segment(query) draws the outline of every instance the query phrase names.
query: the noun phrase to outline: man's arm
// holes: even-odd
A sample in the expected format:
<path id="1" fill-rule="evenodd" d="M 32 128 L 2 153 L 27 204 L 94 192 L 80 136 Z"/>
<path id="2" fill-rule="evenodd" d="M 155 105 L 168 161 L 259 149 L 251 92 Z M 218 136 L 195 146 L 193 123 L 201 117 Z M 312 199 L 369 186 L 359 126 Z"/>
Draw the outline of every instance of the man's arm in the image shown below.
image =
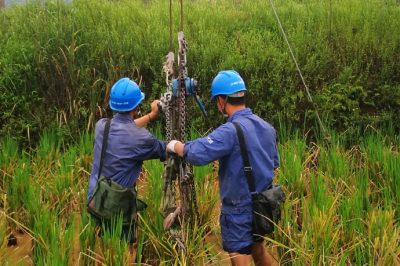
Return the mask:
<path id="1" fill-rule="evenodd" d="M 134 120 L 135 124 L 139 127 L 144 127 L 150 122 L 154 120 L 155 120 L 158 115 L 159 110 L 158 105 L 160 101 L 158 100 L 154 100 L 151 104 L 151 112 L 141 117 Z"/>
<path id="2" fill-rule="evenodd" d="M 208 136 L 189 141 L 185 144 L 177 140 L 173 140 L 168 143 L 167 147 L 167 151 L 175 153 L 179 156 L 184 158 L 188 162 L 194 165 L 204 165 L 213 161 L 221 158 L 231 152 L 234 144 L 234 129 L 232 123 L 228 123 L 221 126 L 209 134 Z"/>

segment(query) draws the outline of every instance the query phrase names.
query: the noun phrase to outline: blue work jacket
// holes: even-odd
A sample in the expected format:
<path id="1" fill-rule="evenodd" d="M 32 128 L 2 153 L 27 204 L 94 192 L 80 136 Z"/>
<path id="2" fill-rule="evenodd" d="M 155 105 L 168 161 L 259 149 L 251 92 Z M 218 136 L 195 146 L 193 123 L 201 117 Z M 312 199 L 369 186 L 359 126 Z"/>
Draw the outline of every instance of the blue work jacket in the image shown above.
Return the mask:
<path id="1" fill-rule="evenodd" d="M 184 159 L 188 162 L 194 165 L 205 165 L 215 160 L 219 160 L 219 181 L 220 195 L 223 213 L 234 213 L 251 212 L 251 197 L 247 180 L 244 171 L 244 167 L 235 126 L 232 122 L 238 122 L 242 128 L 249 156 L 249 160 L 252 168 L 256 191 L 259 192 L 263 191 L 271 185 L 274 175 L 274 169 L 279 166 L 279 155 L 277 149 L 275 129 L 268 123 L 253 113 L 249 108 L 245 108 L 236 112 L 228 118 L 227 122 L 216 129 L 207 136 L 202 138 L 187 142 L 184 147 Z"/>
<path id="2" fill-rule="evenodd" d="M 102 175 L 107 177 L 124 187 L 133 187 L 140 174 L 143 162 L 145 160 L 158 158 L 163 161 L 166 157 L 166 146 L 165 142 L 157 140 L 147 129 L 138 127 L 130 116 L 117 113 L 111 120 L 107 149 L 103 161 Z M 104 129 L 106 123 L 106 119 L 100 119 L 96 124 L 95 130 L 94 153 L 92 170 L 89 178 L 88 201 L 92 198 L 95 186 L 97 182 L 100 160 Z"/>

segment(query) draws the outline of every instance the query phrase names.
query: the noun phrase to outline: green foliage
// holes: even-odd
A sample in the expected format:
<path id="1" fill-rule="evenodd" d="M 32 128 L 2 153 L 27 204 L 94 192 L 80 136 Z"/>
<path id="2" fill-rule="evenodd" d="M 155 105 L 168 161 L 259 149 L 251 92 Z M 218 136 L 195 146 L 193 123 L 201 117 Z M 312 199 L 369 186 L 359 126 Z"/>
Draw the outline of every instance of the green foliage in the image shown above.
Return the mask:
<path id="1" fill-rule="evenodd" d="M 120 77 L 127 76 L 138 81 L 146 94 L 147 104 L 165 90 L 165 80 L 161 69 L 164 57 L 169 50 L 169 1 L 112 1 L 76 0 L 68 4 L 61 1 L 31 1 L 25 5 L 15 5 L 0 12 L 0 97 L 0 135 L 11 134 L 25 145 L 36 143 L 40 132 L 47 126 L 56 127 L 69 143 L 79 134 L 91 129 L 98 118 L 107 115 L 107 99 L 110 87 Z M 395 18 L 400 16 L 400 10 L 397 1 L 322 1 L 309 0 L 305 1 L 276 1 L 276 8 L 315 102 L 315 106 L 327 123 L 334 128 L 344 130 L 354 125 L 378 127 L 392 120 L 397 131 L 400 127 L 398 120 L 400 105 L 400 21 Z M 234 68 L 242 74 L 249 89 L 248 104 L 261 116 L 278 125 L 280 120 L 290 128 L 302 126 L 311 127 L 315 125 L 314 107 L 307 98 L 268 1 L 228 1 L 188 1 L 184 3 L 184 31 L 189 44 L 188 57 L 188 73 L 199 80 L 200 90 L 211 117 L 204 121 L 194 103 L 188 110 L 193 114 L 192 125 L 196 128 L 214 126 L 218 115 L 213 104 L 208 101 L 211 80 L 220 69 Z M 173 6 L 173 51 L 177 49 L 176 37 L 180 16 L 178 5 Z"/>

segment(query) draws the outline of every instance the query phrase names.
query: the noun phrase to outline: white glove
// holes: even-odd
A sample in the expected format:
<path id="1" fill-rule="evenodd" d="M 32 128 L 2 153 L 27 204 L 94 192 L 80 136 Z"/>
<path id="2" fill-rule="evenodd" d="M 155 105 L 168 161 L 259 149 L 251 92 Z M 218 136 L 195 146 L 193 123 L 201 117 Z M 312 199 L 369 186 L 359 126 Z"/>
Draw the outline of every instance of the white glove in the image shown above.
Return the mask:
<path id="1" fill-rule="evenodd" d="M 178 141 L 176 140 L 171 140 L 167 145 L 166 147 L 167 151 L 174 153 L 175 153 L 175 146 Z"/>

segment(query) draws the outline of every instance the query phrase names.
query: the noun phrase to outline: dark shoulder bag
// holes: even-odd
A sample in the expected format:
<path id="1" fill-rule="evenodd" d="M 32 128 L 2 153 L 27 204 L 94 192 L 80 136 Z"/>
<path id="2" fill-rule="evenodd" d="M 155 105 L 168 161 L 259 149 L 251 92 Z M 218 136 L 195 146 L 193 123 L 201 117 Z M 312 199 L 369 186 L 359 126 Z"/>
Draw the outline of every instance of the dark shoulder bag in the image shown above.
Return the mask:
<path id="1" fill-rule="evenodd" d="M 239 140 L 240 148 L 244 166 L 244 173 L 245 173 L 252 199 L 253 217 L 253 235 L 257 238 L 273 232 L 274 230 L 274 224 L 271 222 L 277 223 L 280 219 L 281 215 L 281 211 L 280 209 L 282 204 L 285 200 L 285 195 L 280 185 L 272 185 L 266 190 L 260 193 L 255 190 L 254 178 L 250 164 L 244 136 L 242 129 L 238 123 L 234 122 L 233 123 L 236 129 L 237 135 Z"/>
<path id="2" fill-rule="evenodd" d="M 126 188 L 113 181 L 108 177 L 102 176 L 101 174 L 103 166 L 104 156 L 107 148 L 110 125 L 110 119 L 108 119 L 105 126 L 103 137 L 102 147 L 97 181 L 93 196 L 88 205 L 88 211 L 100 220 L 107 221 L 118 215 L 122 215 L 123 219 L 123 225 L 128 225 L 133 222 L 137 209 L 136 196 L 136 192 L 135 188 Z"/>

